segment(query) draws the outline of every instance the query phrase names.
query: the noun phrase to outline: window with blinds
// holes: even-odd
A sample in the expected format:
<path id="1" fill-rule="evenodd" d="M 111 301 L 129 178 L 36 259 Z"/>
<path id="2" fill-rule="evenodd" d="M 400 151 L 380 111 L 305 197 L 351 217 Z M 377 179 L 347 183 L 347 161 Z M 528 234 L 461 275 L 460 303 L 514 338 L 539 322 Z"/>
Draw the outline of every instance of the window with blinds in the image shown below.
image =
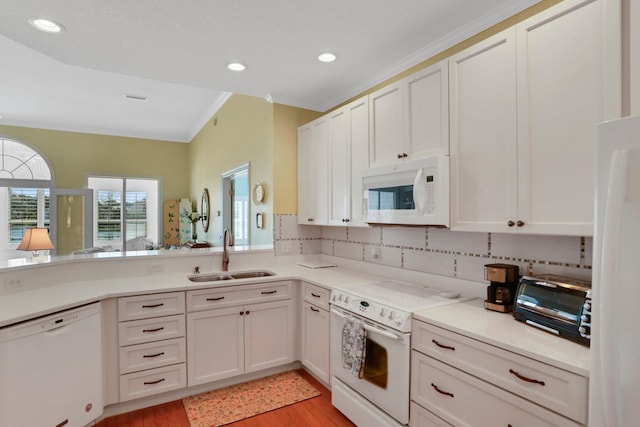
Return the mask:
<path id="1" fill-rule="evenodd" d="M 9 244 L 19 244 L 23 238 L 25 229 L 40 226 L 48 229 L 50 217 L 50 190 L 47 188 L 9 188 L 8 194 L 9 220 Z"/>
<path id="2" fill-rule="evenodd" d="M 154 243 L 159 241 L 159 220 L 158 203 L 159 181 L 155 179 L 145 178 L 95 177 L 88 177 L 88 187 L 94 190 L 94 218 L 96 230 L 94 234 L 94 247 L 108 247 L 112 249 L 126 249 L 126 243 L 137 238 L 145 238 Z"/>

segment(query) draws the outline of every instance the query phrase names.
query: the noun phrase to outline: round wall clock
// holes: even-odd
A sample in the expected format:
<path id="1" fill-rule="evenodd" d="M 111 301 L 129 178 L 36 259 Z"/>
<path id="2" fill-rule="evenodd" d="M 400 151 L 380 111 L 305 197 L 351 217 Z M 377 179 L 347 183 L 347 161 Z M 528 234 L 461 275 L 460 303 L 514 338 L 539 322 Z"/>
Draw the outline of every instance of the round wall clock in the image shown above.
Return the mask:
<path id="1" fill-rule="evenodd" d="M 253 197 L 255 204 L 259 204 L 263 202 L 266 196 L 266 191 L 263 183 L 257 183 L 254 188 L 253 191 Z"/>

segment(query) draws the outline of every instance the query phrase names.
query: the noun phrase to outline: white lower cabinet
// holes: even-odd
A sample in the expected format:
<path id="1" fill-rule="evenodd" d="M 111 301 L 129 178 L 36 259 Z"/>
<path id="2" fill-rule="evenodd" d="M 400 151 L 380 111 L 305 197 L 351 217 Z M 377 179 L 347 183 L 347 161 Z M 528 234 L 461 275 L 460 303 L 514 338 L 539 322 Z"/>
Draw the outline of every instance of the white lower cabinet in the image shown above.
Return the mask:
<path id="1" fill-rule="evenodd" d="M 512 352 L 421 321 L 413 320 L 411 393 L 412 409 L 411 426 L 447 426 L 442 421 L 458 427 L 520 426 L 535 427 L 549 426 L 564 427 L 586 426 L 588 382 L 587 378 Z"/>
<path id="2" fill-rule="evenodd" d="M 185 305 L 185 292 L 168 293 L 118 298 L 119 380 L 119 401 L 121 402 L 186 387 Z"/>
<path id="3" fill-rule="evenodd" d="M 187 313 L 188 386 L 202 384 L 293 362 L 295 357 L 294 328 L 295 315 L 292 298 L 291 282 L 274 282 L 261 284 L 191 291 L 187 292 L 188 310 L 201 310 Z M 213 307 L 221 307 L 202 310 L 207 302 Z"/>
<path id="4" fill-rule="evenodd" d="M 302 339 L 301 360 L 302 364 L 318 378 L 328 384 L 330 381 L 330 354 L 329 350 L 330 336 L 329 298 L 330 290 L 307 283 L 302 283 L 303 297 L 301 317 L 302 323 Z"/>
<path id="5" fill-rule="evenodd" d="M 422 354 L 414 354 L 412 362 L 413 377 L 412 394 L 414 402 L 459 427 L 529 426 L 534 427 L 576 427 L 581 425 L 479 379 Z"/>

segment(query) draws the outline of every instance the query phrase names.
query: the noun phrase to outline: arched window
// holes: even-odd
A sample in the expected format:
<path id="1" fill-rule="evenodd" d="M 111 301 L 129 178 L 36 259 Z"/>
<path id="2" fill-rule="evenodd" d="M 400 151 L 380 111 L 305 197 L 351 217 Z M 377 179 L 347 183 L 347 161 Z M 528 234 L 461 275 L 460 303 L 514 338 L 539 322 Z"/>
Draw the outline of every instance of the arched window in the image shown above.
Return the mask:
<path id="1" fill-rule="evenodd" d="M 0 250 L 13 250 L 21 242 L 25 228 L 38 227 L 49 228 L 49 216 L 50 190 L 53 186 L 53 179 L 51 169 L 45 158 L 35 150 L 22 142 L 5 137 L 0 137 Z M 2 258 L 13 258 L 12 253 Z"/>

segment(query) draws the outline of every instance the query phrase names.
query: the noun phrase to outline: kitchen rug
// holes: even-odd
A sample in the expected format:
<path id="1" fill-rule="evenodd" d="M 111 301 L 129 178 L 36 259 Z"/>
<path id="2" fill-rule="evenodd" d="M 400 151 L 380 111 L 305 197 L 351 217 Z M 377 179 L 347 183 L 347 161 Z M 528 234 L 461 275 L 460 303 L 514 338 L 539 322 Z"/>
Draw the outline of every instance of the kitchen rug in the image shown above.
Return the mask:
<path id="1" fill-rule="evenodd" d="M 183 402 L 191 427 L 206 427 L 221 426 L 318 396 L 322 394 L 294 371 L 290 371 L 200 394 L 184 398 Z"/>

